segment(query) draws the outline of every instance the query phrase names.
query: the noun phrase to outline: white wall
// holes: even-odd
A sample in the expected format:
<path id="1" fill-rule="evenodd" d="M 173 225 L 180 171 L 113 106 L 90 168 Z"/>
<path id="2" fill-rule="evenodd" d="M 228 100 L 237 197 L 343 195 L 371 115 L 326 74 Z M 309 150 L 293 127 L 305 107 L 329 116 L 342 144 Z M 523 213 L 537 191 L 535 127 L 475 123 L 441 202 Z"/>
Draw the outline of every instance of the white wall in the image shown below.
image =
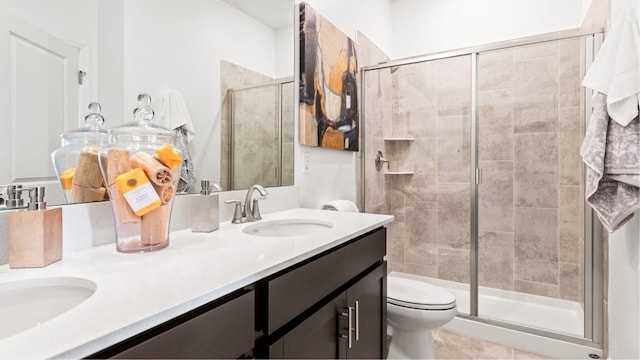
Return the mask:
<path id="1" fill-rule="evenodd" d="M 640 285 L 640 212 L 636 212 L 634 219 L 609 236 L 609 289 L 608 293 L 609 329 L 609 358 L 614 359 L 640 359 L 640 295 L 639 291 Z"/>
<path id="2" fill-rule="evenodd" d="M 106 128 L 110 128 L 123 122 L 124 104 L 124 0 L 98 0 L 98 11 L 100 15 L 97 22 L 98 34 L 98 44 L 97 57 L 94 61 L 97 65 L 97 73 L 89 73 L 89 77 L 97 86 L 97 92 L 85 102 L 96 101 L 101 104 Z"/>
<path id="3" fill-rule="evenodd" d="M 189 0 L 189 6 L 185 6 L 185 2 L 176 0 L 125 0 L 124 5 L 124 106 L 123 121 L 130 121 L 132 111 L 136 105 L 136 97 L 139 92 L 146 91 L 151 95 L 156 113 L 160 113 L 163 96 L 169 88 L 182 92 L 197 133 L 192 143 L 196 179 L 207 178 L 216 181 L 220 180 L 220 138 L 221 104 L 220 59 L 225 60 L 272 77 L 276 77 L 276 32 L 272 29 L 219 0 Z"/>
<path id="4" fill-rule="evenodd" d="M 294 48 L 297 44 L 297 37 L 294 31 L 294 26 L 284 28 L 277 30 L 275 35 L 276 37 L 275 64 L 275 78 L 293 77 L 294 73 L 294 66 L 295 62 L 294 55 Z"/>
<path id="5" fill-rule="evenodd" d="M 582 6 L 581 19 L 583 19 L 585 18 L 590 7 L 593 1 L 594 0 L 582 0 Z"/>
<path id="6" fill-rule="evenodd" d="M 390 53 L 392 44 L 391 31 L 391 9 L 392 3 L 397 0 L 304 0 L 307 3 L 319 14 L 328 20 L 345 34 L 355 40 L 357 31 L 365 33 L 371 39 L 384 51 Z M 302 0 L 295 0 L 298 5 Z"/>
<path id="7" fill-rule="evenodd" d="M 610 236 L 609 241 L 609 280 L 608 302 L 609 324 L 609 359 L 640 359 L 640 211 L 637 211 L 632 220 Z M 640 2 L 636 0 L 611 0 L 610 26 L 615 26 L 615 21 L 633 6 L 640 18 Z"/>
<path id="8" fill-rule="evenodd" d="M 346 151 L 332 150 L 306 146 L 296 145 L 295 174 L 295 184 L 299 186 L 301 192 L 300 199 L 302 207 L 319 208 L 324 202 L 335 199 L 346 199 L 356 202 L 356 153 Z M 306 0 L 308 4 L 345 34 L 356 41 L 357 30 L 364 33 L 380 47 L 385 51 L 390 51 L 391 47 L 390 15 L 390 4 L 388 0 Z M 306 154 L 308 159 L 309 169 L 308 173 L 303 173 L 303 159 Z"/>
<path id="9" fill-rule="evenodd" d="M 580 27 L 583 17 L 584 0 L 480 0 L 393 0 L 392 5 L 393 25 L 393 58 L 400 58 L 478 45 L 544 33 Z"/>

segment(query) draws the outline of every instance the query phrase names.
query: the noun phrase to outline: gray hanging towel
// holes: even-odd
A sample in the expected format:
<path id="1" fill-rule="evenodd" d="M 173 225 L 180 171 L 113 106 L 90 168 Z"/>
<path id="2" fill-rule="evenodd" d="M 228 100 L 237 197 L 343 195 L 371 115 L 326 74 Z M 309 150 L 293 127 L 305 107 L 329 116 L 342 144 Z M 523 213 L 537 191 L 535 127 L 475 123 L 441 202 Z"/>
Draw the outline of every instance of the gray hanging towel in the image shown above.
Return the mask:
<path id="1" fill-rule="evenodd" d="M 637 116 L 625 126 L 611 120 L 607 111 L 607 96 L 595 91 L 593 98 L 593 111 L 580 152 L 587 167 L 585 194 L 587 202 L 596 212 L 603 225 L 609 232 L 613 232 L 633 217 L 634 212 L 640 208 L 640 195 L 639 191 L 640 183 L 640 124 Z"/>
<path id="2" fill-rule="evenodd" d="M 192 191 L 194 190 L 195 178 L 193 162 L 189 147 L 188 140 L 189 132 L 186 126 L 180 126 L 173 131 L 176 135 L 176 147 L 181 151 L 183 160 L 179 182 L 176 191 L 179 193 Z"/>

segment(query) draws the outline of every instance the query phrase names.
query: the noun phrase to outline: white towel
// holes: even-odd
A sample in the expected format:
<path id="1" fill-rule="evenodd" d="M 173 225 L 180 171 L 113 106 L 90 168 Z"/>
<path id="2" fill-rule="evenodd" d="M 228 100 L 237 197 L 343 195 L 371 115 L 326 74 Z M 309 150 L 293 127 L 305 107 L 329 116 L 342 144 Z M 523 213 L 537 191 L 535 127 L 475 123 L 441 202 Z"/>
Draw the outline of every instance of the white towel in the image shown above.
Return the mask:
<path id="1" fill-rule="evenodd" d="M 174 130 L 182 126 L 187 130 L 187 140 L 191 141 L 196 134 L 190 115 L 183 97 L 177 90 L 169 89 L 164 96 L 163 103 L 159 118 L 159 124 L 167 128 Z"/>
<path id="2" fill-rule="evenodd" d="M 640 6 L 636 4 L 627 9 L 614 21 L 608 34 L 598 54 L 583 80 L 582 85 L 586 87 L 607 95 L 607 107 L 610 118 L 623 126 L 629 124 L 638 114 L 638 106 L 640 99 Z"/>

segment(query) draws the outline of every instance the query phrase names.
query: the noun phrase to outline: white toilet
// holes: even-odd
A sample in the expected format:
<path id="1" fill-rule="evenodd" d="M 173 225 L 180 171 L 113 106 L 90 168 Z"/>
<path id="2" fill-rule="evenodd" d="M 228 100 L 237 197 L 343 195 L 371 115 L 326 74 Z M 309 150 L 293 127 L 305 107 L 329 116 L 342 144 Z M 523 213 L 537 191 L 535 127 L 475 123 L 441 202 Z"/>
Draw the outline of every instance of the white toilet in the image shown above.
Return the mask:
<path id="1" fill-rule="evenodd" d="M 455 296 L 450 292 L 442 288 L 417 280 L 395 276 L 391 273 L 387 279 L 387 315 L 388 333 L 391 337 L 388 355 L 388 359 L 435 359 L 432 334 L 432 330 L 442 326 L 452 320 L 457 314 Z"/>

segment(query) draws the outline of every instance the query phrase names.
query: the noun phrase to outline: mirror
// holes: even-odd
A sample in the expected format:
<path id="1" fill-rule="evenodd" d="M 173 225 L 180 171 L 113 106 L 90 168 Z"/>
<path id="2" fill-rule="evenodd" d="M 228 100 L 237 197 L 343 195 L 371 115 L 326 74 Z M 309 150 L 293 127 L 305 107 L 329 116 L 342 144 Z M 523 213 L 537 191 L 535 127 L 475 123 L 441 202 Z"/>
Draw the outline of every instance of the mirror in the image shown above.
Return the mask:
<path id="1" fill-rule="evenodd" d="M 196 133 L 189 145 L 195 182 L 188 192 L 199 192 L 199 179 L 207 179 L 231 186 L 229 167 L 231 152 L 223 149 L 222 135 L 231 136 L 223 124 L 226 120 L 228 92 L 264 84 L 254 83 L 234 83 L 232 74 L 224 72 L 231 68 L 262 75 L 268 84 L 283 83 L 294 74 L 294 0 L 137 0 L 3 0 L 0 4 L 0 25 L 4 34 L 0 41 L 0 117 L 6 141 L 0 142 L 0 150 L 9 159 L 0 170 L 0 186 L 12 183 L 45 185 L 48 205 L 63 204 L 64 198 L 51 162 L 51 153 L 60 146 L 60 133 L 81 127 L 89 102 L 96 101 L 101 104 L 106 127 L 111 128 L 131 121 L 138 93 L 150 93 L 157 122 L 166 94 L 172 89 L 182 94 Z M 281 101 L 280 111 L 293 113 L 293 101 Z M 237 189 L 249 187 L 244 183 L 238 183 Z M 253 147 L 253 152 L 262 153 L 262 149 Z M 289 158 L 287 154 L 280 154 L 280 159 Z M 250 168 L 253 164 L 245 163 L 243 167 Z"/>

